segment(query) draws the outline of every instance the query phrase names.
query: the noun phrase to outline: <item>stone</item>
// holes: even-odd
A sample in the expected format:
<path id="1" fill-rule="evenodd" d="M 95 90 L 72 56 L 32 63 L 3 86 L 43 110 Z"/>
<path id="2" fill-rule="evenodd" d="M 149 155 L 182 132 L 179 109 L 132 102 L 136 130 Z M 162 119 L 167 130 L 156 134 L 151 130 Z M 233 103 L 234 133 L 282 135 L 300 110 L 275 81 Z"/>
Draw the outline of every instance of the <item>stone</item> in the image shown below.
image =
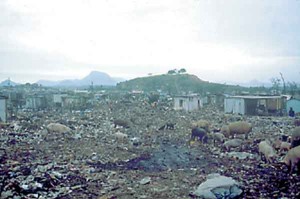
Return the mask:
<path id="1" fill-rule="evenodd" d="M 225 154 L 229 157 L 233 157 L 241 160 L 249 158 L 247 159 L 253 159 L 257 158 L 257 155 L 251 154 L 252 153 L 242 152 L 229 152 Z"/>
<path id="2" fill-rule="evenodd" d="M 139 181 L 140 184 L 143 185 L 147 184 L 151 182 L 151 178 L 150 177 L 146 177 Z"/>

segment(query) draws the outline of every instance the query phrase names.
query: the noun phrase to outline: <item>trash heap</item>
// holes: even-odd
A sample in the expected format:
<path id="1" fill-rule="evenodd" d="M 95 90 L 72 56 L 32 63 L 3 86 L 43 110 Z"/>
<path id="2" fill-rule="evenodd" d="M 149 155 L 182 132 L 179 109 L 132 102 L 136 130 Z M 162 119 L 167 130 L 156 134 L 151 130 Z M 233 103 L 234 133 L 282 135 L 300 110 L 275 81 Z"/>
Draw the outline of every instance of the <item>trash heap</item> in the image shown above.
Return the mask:
<path id="1" fill-rule="evenodd" d="M 266 198 L 299 198 L 300 177 L 295 173 L 289 174 L 286 166 L 280 163 L 286 152 L 278 152 L 278 158 L 274 164 L 270 164 L 261 159 L 258 153 L 258 145 L 259 141 L 287 135 L 295 128 L 293 120 L 287 117 L 251 116 L 238 116 L 225 114 L 215 107 L 209 106 L 195 112 L 175 111 L 170 103 L 159 103 L 153 106 L 138 98 L 127 100 L 120 98 L 109 103 L 99 102 L 91 111 L 81 112 L 64 111 L 58 115 L 55 111 L 41 112 L 20 112 L 16 118 L 8 124 L 1 125 L 0 134 L 0 198 L 11 198 L 15 199 L 28 198 L 65 198 L 94 198 L 98 199 L 119 198 Z M 192 123 L 198 120 L 206 120 L 210 122 L 210 131 L 219 131 L 222 127 L 230 122 L 242 120 L 251 123 L 253 127 L 248 139 L 242 138 L 242 144 L 229 149 L 219 142 L 215 143 L 210 139 L 205 144 L 198 141 L 190 142 Z M 67 130 L 54 130 L 49 127 L 50 123 L 64 125 Z M 219 173 L 213 179 L 211 173 Z M 204 192 L 201 188 L 206 187 Z"/>

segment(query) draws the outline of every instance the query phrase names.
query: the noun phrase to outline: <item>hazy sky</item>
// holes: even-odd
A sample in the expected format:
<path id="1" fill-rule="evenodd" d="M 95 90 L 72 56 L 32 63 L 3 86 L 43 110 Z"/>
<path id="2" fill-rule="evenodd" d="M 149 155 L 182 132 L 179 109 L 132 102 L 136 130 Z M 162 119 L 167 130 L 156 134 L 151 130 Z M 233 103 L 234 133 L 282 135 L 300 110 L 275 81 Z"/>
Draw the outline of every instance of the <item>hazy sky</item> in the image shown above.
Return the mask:
<path id="1" fill-rule="evenodd" d="M 56 80 L 68 78 L 82 78 L 93 70 L 105 72 L 112 76 L 130 78 L 151 74 L 162 74 L 171 69 L 185 68 L 188 73 L 194 74 L 204 80 L 216 82 L 246 82 L 255 79 L 269 83 L 272 77 L 280 77 L 278 72 L 282 72 L 286 80 L 300 82 L 300 0 L 126 0 L 0 0 L 0 81 L 9 78 L 17 82 L 34 82 L 40 79 Z"/>

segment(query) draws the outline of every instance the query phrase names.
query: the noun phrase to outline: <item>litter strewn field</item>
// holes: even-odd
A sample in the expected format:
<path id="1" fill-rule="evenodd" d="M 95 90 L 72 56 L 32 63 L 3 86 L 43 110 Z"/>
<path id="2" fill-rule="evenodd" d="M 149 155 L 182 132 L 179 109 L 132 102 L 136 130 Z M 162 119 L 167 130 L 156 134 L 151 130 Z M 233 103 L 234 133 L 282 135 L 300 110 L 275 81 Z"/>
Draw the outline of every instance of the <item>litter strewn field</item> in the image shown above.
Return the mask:
<path id="1" fill-rule="evenodd" d="M 300 193 L 300 178 L 296 172 L 289 173 L 286 165 L 280 162 L 287 152 L 277 150 L 274 162 L 269 163 L 259 156 L 258 143 L 267 139 L 272 142 L 284 135 L 290 135 L 295 126 L 293 119 L 286 117 L 270 117 L 226 115 L 215 107 L 205 107 L 201 110 L 193 112 L 173 111 L 171 104 L 163 103 L 152 106 L 139 99 L 127 100 L 125 104 L 121 99 L 109 103 L 99 102 L 91 111 L 80 112 L 62 111 L 61 115 L 56 112 L 22 112 L 8 125 L 2 125 L 0 132 L 0 188 L 1 198 L 95 198 L 99 199 L 116 198 L 197 198 L 191 192 L 195 191 L 199 185 L 205 181 L 208 174 L 215 173 L 230 177 L 240 183 L 240 187 L 243 191 L 241 198 L 298 198 Z M 242 139 L 242 144 L 228 148 L 219 140 L 208 139 L 208 143 L 190 140 L 192 124 L 199 120 L 209 121 L 209 132 L 220 132 L 221 127 L 231 122 L 245 121 L 253 125 L 247 139 L 238 134 L 235 139 Z M 65 126 L 67 130 L 49 130 L 50 123 L 58 123 Z M 227 136 L 224 141 L 233 139 Z M 117 119 L 119 125 L 114 124 Z"/>

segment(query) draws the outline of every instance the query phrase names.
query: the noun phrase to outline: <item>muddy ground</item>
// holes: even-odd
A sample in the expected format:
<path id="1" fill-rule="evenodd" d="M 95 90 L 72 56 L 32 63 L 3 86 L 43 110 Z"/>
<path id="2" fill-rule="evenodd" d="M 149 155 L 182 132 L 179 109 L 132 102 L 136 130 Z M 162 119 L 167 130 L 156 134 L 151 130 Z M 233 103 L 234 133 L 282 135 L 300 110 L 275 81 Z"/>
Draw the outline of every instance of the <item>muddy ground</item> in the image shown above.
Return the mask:
<path id="1" fill-rule="evenodd" d="M 207 175 L 216 172 L 233 178 L 242 183 L 243 193 L 242 198 L 299 198 L 299 191 L 300 179 L 296 173 L 289 174 L 285 165 L 278 163 L 285 153 L 280 153 L 275 164 L 267 164 L 259 158 L 257 144 L 259 140 L 270 138 L 289 133 L 294 128 L 292 119 L 287 117 L 264 117 L 252 116 L 246 117 L 230 115 L 226 115 L 216 107 L 211 106 L 195 112 L 173 111 L 171 103 L 160 103 L 156 106 L 152 106 L 139 99 L 131 99 L 126 101 L 118 100 L 110 102 L 100 102 L 90 111 L 63 111 L 44 112 L 40 111 L 26 112 L 20 112 L 17 118 L 8 125 L 2 125 L 0 133 L 0 186 L 1 198 L 58 198 L 62 199 L 81 198 L 95 198 L 99 199 L 122 198 L 193 198 L 190 192 L 195 190 L 199 184 L 205 181 Z M 211 130 L 217 130 L 230 121 L 245 120 L 251 123 L 254 127 L 248 140 L 239 148 L 231 150 L 252 153 L 254 158 L 242 159 L 227 156 L 227 152 L 220 143 L 213 144 L 210 140 L 208 144 L 196 143 L 189 145 L 191 122 L 206 118 L 211 124 Z M 51 122 L 58 122 L 72 128 L 71 132 L 64 133 L 48 132 L 45 127 Z M 113 119 L 120 119 L 128 121 L 130 128 L 114 127 Z M 157 130 L 168 122 L 176 123 L 175 129 L 169 129 Z M 128 139 L 120 140 L 113 135 L 117 132 L 128 134 Z"/>

